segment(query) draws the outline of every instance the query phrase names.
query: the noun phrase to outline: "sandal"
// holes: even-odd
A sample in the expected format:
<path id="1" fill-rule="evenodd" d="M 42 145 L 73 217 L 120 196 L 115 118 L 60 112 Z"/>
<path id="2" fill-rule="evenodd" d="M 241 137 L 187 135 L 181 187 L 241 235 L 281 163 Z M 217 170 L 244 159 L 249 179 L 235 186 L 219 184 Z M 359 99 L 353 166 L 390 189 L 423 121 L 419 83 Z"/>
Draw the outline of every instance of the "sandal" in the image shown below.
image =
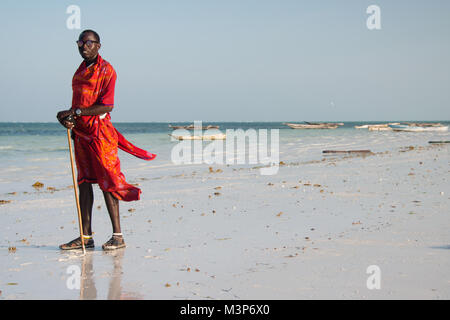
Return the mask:
<path id="1" fill-rule="evenodd" d="M 102 245 L 103 250 L 115 250 L 121 248 L 126 247 L 124 240 L 122 236 L 114 235 L 113 235 L 106 243 Z"/>
<path id="2" fill-rule="evenodd" d="M 79 237 L 67 243 L 61 245 L 58 247 L 62 250 L 67 250 L 82 249 L 82 247 L 81 238 Z M 94 248 L 94 240 L 89 236 L 83 236 L 84 240 L 84 245 L 86 249 L 90 248 Z"/>

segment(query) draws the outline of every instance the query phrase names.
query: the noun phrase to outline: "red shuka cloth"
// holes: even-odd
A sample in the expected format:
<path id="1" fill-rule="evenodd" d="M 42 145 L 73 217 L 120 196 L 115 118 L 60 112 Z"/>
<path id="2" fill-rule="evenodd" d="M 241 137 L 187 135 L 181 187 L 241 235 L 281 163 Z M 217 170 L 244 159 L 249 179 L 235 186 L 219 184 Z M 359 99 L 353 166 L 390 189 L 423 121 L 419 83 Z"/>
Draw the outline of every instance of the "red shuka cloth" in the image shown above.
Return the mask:
<path id="1" fill-rule="evenodd" d="M 120 169 L 120 161 L 118 157 L 118 148 L 144 160 L 152 160 L 157 156 L 135 146 L 124 138 L 114 127 L 111 122 L 109 112 L 105 116 L 85 116 L 77 117 L 74 133 L 75 158 L 78 171 L 78 184 L 85 182 L 98 184 L 102 191 L 111 192 L 118 200 L 128 201 L 139 200 L 141 193 L 140 189 L 126 182 L 125 177 Z M 117 77 L 114 68 L 98 54 L 97 61 L 89 66 L 83 61 L 74 75 L 72 82 L 73 92 L 72 109 L 89 107 L 98 104 L 114 107 L 114 96 L 115 82 Z"/>

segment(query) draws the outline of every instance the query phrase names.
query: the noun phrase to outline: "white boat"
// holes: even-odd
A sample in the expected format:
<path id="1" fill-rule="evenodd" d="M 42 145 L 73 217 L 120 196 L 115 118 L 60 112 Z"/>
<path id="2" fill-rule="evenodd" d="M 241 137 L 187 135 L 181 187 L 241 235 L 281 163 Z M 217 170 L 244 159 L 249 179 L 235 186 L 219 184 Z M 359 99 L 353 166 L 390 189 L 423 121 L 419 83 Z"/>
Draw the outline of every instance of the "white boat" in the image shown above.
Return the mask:
<path id="1" fill-rule="evenodd" d="M 356 129 L 369 129 L 373 128 L 375 129 L 370 131 L 381 131 L 379 130 L 374 130 L 377 128 L 388 128 L 390 124 L 391 125 L 398 125 L 401 123 L 389 123 L 385 124 L 370 124 L 355 126 Z"/>
<path id="2" fill-rule="evenodd" d="M 293 129 L 335 129 L 339 126 L 336 124 L 327 124 L 329 123 L 321 124 L 306 124 L 288 123 L 284 123 L 288 126 Z"/>
<path id="3" fill-rule="evenodd" d="M 226 139 L 226 135 L 224 134 L 219 134 L 199 135 L 178 135 L 170 134 L 168 135 L 178 140 L 222 140 Z"/>
<path id="4" fill-rule="evenodd" d="M 326 125 L 337 126 L 335 125 L 339 126 L 343 126 L 345 124 L 341 122 L 337 123 L 325 123 L 309 122 L 305 121 L 306 124 L 313 125 Z"/>
<path id="5" fill-rule="evenodd" d="M 448 126 L 438 125 L 432 124 L 434 125 L 390 125 L 393 131 L 416 132 L 441 132 L 448 131 Z"/>

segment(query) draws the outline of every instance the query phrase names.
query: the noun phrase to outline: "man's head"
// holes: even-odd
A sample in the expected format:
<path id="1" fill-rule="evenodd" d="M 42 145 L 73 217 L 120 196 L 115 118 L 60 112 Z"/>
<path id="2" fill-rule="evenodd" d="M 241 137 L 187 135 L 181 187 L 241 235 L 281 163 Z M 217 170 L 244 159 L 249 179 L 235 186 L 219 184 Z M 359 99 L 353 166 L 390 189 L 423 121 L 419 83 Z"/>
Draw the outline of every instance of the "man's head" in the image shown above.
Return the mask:
<path id="1" fill-rule="evenodd" d="M 96 31 L 90 30 L 84 30 L 80 35 L 77 42 L 80 55 L 82 56 L 84 60 L 89 61 L 95 59 L 101 46 L 100 42 L 100 38 Z"/>

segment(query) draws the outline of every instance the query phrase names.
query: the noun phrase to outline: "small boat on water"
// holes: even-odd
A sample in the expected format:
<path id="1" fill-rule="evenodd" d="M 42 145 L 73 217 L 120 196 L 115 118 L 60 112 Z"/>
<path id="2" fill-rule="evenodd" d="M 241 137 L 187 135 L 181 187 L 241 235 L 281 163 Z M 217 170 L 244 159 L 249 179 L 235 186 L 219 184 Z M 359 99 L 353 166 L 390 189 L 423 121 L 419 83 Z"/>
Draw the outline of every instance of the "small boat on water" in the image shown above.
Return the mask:
<path id="1" fill-rule="evenodd" d="M 173 130 L 180 129 L 195 130 L 193 129 L 202 130 L 215 129 L 219 129 L 219 126 L 214 125 L 202 126 L 201 127 L 192 125 L 182 126 L 173 126 L 169 124 L 169 128 L 172 128 Z"/>
<path id="2" fill-rule="evenodd" d="M 294 129 L 336 129 L 338 126 L 338 124 L 330 123 L 307 123 L 303 124 L 293 123 L 283 123 L 285 124 L 291 128 Z"/>
<path id="3" fill-rule="evenodd" d="M 178 140 L 222 140 L 226 139 L 226 135 L 221 133 L 219 134 L 197 135 L 178 135 L 170 134 L 168 135 Z"/>
<path id="4" fill-rule="evenodd" d="M 443 132 L 448 131 L 448 126 L 445 126 L 441 124 L 406 124 L 404 125 L 390 125 L 393 131 L 414 132 Z"/>
<path id="5" fill-rule="evenodd" d="M 333 126 L 335 125 L 342 126 L 345 124 L 341 122 L 337 123 L 323 123 L 309 122 L 305 121 L 306 124 L 315 125 L 329 125 Z"/>
<path id="6" fill-rule="evenodd" d="M 391 125 L 398 125 L 401 123 L 389 123 L 385 124 L 370 124 L 355 126 L 356 129 L 368 129 L 371 131 L 383 131 L 383 129 L 379 130 L 376 129 L 381 128 L 388 128 L 390 124 Z M 389 128 L 388 130 L 390 130 Z"/>
<path id="7" fill-rule="evenodd" d="M 393 129 L 388 126 L 384 127 L 385 126 L 378 126 L 380 127 L 374 126 L 369 126 L 368 129 L 370 131 L 392 131 Z"/>
<path id="8" fill-rule="evenodd" d="M 429 127 L 437 127 L 444 126 L 440 123 L 415 123 L 405 122 L 406 125 L 412 126 Z"/>

